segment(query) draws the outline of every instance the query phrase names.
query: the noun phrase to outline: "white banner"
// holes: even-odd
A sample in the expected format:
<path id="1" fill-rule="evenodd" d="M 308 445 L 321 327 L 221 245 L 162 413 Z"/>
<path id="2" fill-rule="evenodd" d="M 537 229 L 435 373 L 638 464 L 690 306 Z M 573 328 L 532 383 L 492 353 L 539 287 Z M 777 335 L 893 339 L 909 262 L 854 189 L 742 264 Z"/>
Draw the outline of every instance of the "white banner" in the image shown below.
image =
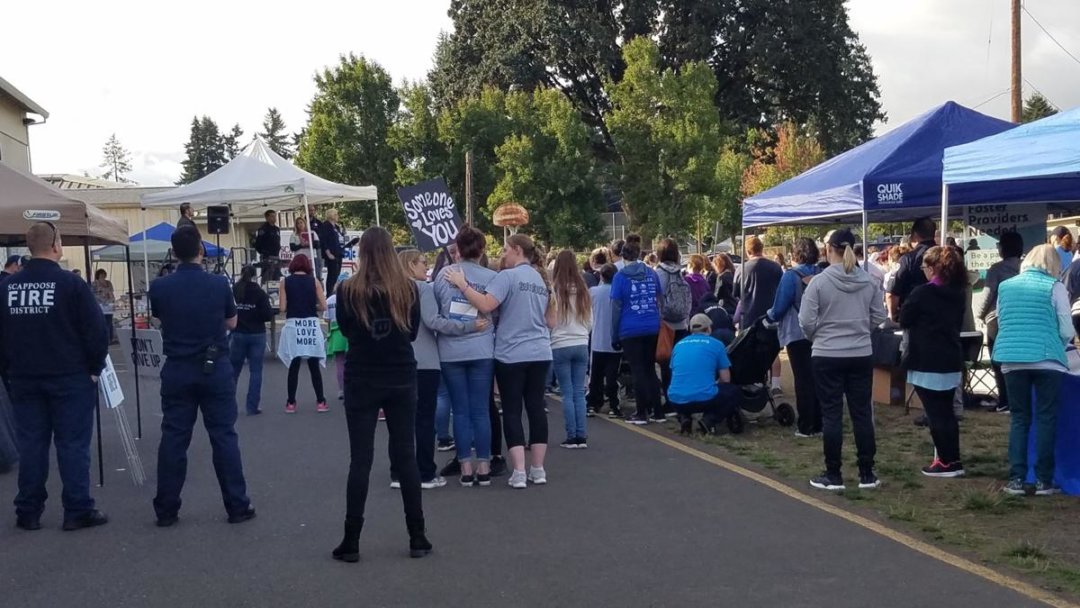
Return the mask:
<path id="1" fill-rule="evenodd" d="M 98 384 L 108 409 L 115 409 L 124 401 L 124 395 L 121 387 L 110 355 L 106 357 L 106 364 L 98 380 Z"/>
<path id="2" fill-rule="evenodd" d="M 126 360 L 137 366 L 138 373 L 143 376 L 150 377 L 159 377 L 166 358 L 163 353 L 161 331 L 152 329 L 142 329 L 136 330 L 136 340 L 134 352 L 132 349 L 131 328 L 117 328 L 117 334 L 123 354 Z"/>
<path id="3" fill-rule="evenodd" d="M 285 320 L 278 343 L 277 354 L 280 360 L 287 366 L 297 357 L 321 359 L 321 365 L 325 367 L 326 348 L 324 335 L 318 318 L 294 318 Z"/>

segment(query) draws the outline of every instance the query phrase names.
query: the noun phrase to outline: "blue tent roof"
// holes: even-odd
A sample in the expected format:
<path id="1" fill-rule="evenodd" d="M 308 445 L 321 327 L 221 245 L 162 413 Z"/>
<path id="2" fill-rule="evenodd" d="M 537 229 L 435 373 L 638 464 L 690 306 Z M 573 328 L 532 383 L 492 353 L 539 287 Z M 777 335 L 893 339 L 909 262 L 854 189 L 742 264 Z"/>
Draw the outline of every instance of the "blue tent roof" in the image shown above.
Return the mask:
<path id="1" fill-rule="evenodd" d="M 171 247 L 171 235 L 176 230 L 175 226 L 167 222 L 163 222 L 146 230 L 146 245 L 131 246 L 130 257 L 132 262 L 141 262 L 145 253 L 156 260 L 162 256 L 167 255 Z M 94 259 L 100 261 L 125 261 L 125 248 L 121 245 L 113 245 L 94 250 L 92 254 Z M 206 241 L 202 241 L 208 258 L 215 258 L 227 254 L 227 250 Z M 129 243 L 143 243 L 143 233 L 140 232 L 130 236 Z"/>
<path id="2" fill-rule="evenodd" d="M 874 139 L 835 157 L 775 187 L 745 200 L 743 208 L 743 223 L 745 227 L 781 224 L 836 222 L 859 218 L 865 209 L 877 221 L 905 219 L 925 213 L 927 208 L 941 207 L 942 153 L 946 147 L 969 142 L 1008 130 L 1013 124 L 977 112 L 950 101 Z"/>
<path id="3" fill-rule="evenodd" d="M 1005 202 L 1074 202 L 1080 200 L 1080 108 L 1075 108 L 975 142 L 949 147 L 945 150 L 943 179 L 950 187 L 950 204 Z M 962 203 L 954 193 L 958 191 L 964 194 Z"/>

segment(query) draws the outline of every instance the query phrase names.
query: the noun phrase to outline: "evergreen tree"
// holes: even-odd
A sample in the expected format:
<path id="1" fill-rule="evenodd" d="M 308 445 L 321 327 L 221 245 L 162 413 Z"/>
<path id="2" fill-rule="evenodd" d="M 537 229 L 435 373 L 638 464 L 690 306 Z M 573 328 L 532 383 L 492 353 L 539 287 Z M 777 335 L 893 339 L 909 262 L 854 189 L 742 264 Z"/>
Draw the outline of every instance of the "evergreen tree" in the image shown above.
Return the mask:
<path id="1" fill-rule="evenodd" d="M 285 123 L 276 108 L 269 108 L 262 124 L 263 130 L 256 134 L 261 137 L 274 152 L 287 159 L 292 158 L 299 137 L 293 136 L 290 143 L 290 136 L 287 132 Z"/>
<path id="2" fill-rule="evenodd" d="M 193 182 L 211 173 L 226 163 L 225 143 L 216 123 L 206 115 L 201 118 L 194 117 L 191 124 L 191 130 L 189 140 L 185 147 L 186 157 L 182 164 L 183 173 L 177 184 L 185 184 Z"/>
<path id="3" fill-rule="evenodd" d="M 124 176 L 132 170 L 130 154 L 121 144 L 114 132 L 103 147 L 103 161 L 100 166 L 105 169 L 102 178 L 120 183 L 127 183 L 131 181 Z"/>
<path id="4" fill-rule="evenodd" d="M 223 150 L 226 160 L 231 160 L 237 156 L 240 152 L 242 147 L 240 143 L 244 133 L 239 124 L 235 124 L 230 133 L 223 136 L 222 141 Z"/>
<path id="5" fill-rule="evenodd" d="M 1058 109 L 1042 94 L 1036 92 L 1031 94 L 1025 102 L 1022 114 L 1021 122 L 1024 123 L 1032 122 L 1058 113 Z"/>

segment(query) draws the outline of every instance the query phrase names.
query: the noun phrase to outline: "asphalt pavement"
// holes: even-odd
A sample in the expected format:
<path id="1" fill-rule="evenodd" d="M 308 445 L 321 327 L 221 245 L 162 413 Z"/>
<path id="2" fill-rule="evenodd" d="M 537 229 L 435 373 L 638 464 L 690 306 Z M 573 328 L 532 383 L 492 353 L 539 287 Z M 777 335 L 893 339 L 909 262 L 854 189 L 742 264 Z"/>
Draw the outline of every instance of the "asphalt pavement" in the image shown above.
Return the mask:
<path id="1" fill-rule="evenodd" d="M 333 562 L 328 554 L 340 539 L 348 456 L 347 436 L 340 401 L 327 414 L 316 414 L 310 382 L 301 374 L 300 413 L 284 415 L 285 367 L 268 359 L 262 388 L 264 415 L 238 419 L 248 489 L 259 516 L 247 524 L 227 525 L 204 429 L 195 430 L 180 524 L 170 529 L 155 528 L 152 505 L 160 414 L 157 381 L 143 381 L 143 438 L 137 443 L 150 480 L 142 488 L 133 485 L 112 415 L 104 415 L 105 486 L 93 489 L 99 505 L 112 519 L 105 527 L 75 532 L 61 532 L 60 485 L 54 470 L 41 532 L 17 531 L 11 506 L 16 481 L 13 473 L 0 477 L 0 552 L 0 606 L 7 608 L 68 606 L 112 608 L 158 606 L 234 607 L 337 606 L 641 606 L 840 607 L 945 605 L 951 608 L 1042 605 L 1010 590 L 927 557 L 893 541 L 603 419 L 590 419 L 589 450 L 558 449 L 564 429 L 558 403 L 551 404 L 548 486 L 512 491 L 502 476 L 489 488 L 460 488 L 454 480 L 445 488 L 423 492 L 433 555 L 409 560 L 400 496 L 390 488 L 384 428 L 380 428 L 360 564 Z M 123 372 L 128 416 L 135 425 L 134 397 L 130 374 Z M 337 393 L 331 368 L 324 373 L 328 394 Z M 247 374 L 241 377 L 242 400 Z"/>

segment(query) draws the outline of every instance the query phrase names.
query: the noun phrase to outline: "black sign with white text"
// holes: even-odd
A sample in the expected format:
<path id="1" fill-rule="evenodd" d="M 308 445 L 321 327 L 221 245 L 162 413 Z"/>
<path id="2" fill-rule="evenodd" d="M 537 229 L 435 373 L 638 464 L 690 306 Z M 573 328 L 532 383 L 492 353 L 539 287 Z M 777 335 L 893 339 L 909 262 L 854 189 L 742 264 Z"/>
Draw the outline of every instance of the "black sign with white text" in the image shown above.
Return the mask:
<path id="1" fill-rule="evenodd" d="M 454 240 L 462 223 L 453 199 L 443 178 L 437 178 L 411 186 L 398 189 L 397 193 L 403 205 L 405 216 L 420 250 L 426 252 L 434 251 L 446 246 Z"/>

